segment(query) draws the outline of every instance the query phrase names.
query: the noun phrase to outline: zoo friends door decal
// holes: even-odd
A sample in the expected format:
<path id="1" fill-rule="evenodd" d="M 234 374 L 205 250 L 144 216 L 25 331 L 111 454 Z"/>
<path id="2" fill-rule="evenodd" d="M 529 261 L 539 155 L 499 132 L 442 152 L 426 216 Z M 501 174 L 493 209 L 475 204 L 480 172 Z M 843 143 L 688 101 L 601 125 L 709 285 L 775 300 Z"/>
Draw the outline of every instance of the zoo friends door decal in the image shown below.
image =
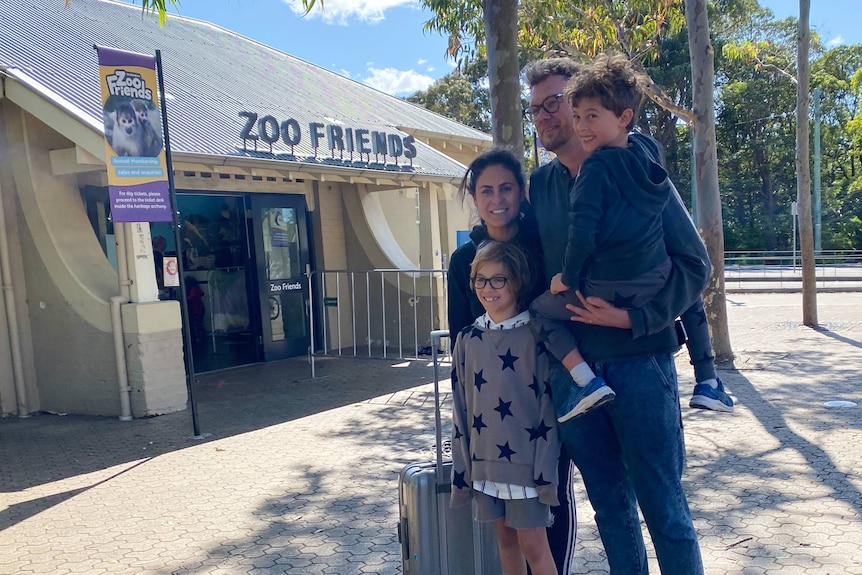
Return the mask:
<path id="1" fill-rule="evenodd" d="M 172 222 L 166 158 L 156 75 L 156 57 L 96 46 L 99 61 L 106 153 L 106 161 L 112 217 L 114 222 Z"/>

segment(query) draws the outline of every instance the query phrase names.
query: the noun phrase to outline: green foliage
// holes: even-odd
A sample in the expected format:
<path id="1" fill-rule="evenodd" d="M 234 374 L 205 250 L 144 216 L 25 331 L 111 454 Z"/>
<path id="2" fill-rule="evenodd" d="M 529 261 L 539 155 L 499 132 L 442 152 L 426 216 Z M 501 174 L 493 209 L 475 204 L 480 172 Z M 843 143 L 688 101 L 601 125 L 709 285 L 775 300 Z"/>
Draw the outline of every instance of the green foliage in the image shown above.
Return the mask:
<path id="1" fill-rule="evenodd" d="M 405 99 L 486 133 L 491 131 L 490 96 L 487 79 L 487 60 L 481 59 L 462 66 L 437 81 L 427 89 L 411 95 Z"/>
<path id="2" fill-rule="evenodd" d="M 519 4 L 519 44 L 529 59 L 562 54 L 592 56 L 611 49 L 622 51 L 638 62 L 658 57 L 659 39 L 666 34 L 675 34 L 684 28 L 685 21 L 680 2 L 671 0 L 522 0 Z M 437 32 L 449 38 L 448 54 L 454 57 L 470 59 L 484 56 L 484 32 L 482 2 L 478 0 L 423 0 L 422 4 L 432 12 L 432 17 L 425 25 L 425 30 Z"/>

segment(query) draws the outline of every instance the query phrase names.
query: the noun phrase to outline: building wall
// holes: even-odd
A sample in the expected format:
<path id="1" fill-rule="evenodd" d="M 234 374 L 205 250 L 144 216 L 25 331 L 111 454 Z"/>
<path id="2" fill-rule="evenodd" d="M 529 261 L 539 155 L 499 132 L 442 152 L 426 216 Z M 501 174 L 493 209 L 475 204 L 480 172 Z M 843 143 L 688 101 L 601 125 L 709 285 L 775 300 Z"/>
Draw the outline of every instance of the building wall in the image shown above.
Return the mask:
<path id="1" fill-rule="evenodd" d="M 29 341 L 33 349 L 39 404 L 28 406 L 32 410 L 107 415 L 117 414 L 119 407 L 108 298 L 118 292 L 117 276 L 104 256 L 87 218 L 75 175 L 54 176 L 48 151 L 70 148 L 74 145 L 39 120 L 8 104 L 5 115 L 12 173 L 21 210 L 17 237 L 20 242 L 26 291 L 26 315 L 30 324 Z"/>
<path id="2" fill-rule="evenodd" d="M 4 144 L 0 140 L 0 189 L 5 208 L 12 204 L 12 216 L 7 215 L 17 272 L 13 276 L 26 370 L 28 409 L 100 415 L 117 415 L 120 404 L 109 301 L 119 293 L 117 273 L 109 262 L 87 216 L 80 189 L 83 183 L 104 183 L 104 166 L 95 162 L 65 172 L 53 163 L 59 157 L 75 157 L 74 131 L 46 124 L 7 101 L 0 101 Z M 412 269 L 419 267 L 441 269 L 454 245 L 455 232 L 465 217 L 451 185 L 421 183 L 419 188 L 380 187 L 348 182 L 343 178 L 261 169 L 179 163 L 174 165 L 176 189 L 208 191 L 304 194 L 312 219 L 312 249 L 317 270 L 391 268 Z M 339 289 L 328 283 L 325 295 L 343 304 L 340 308 L 323 307 L 329 330 L 327 346 L 335 344 L 334 324 L 384 320 L 370 331 L 360 329 L 354 338 L 352 330 L 343 330 L 341 345 L 398 343 L 408 349 L 426 344 L 428 330 L 438 328 L 445 319 L 443 278 L 418 283 L 418 294 L 413 288 L 412 275 L 401 273 L 374 284 L 370 311 L 363 305 L 351 309 L 348 281 Z M 154 301 L 164 322 L 139 322 L 140 317 L 155 317 L 140 303 L 131 304 L 122 315 L 128 323 L 124 339 L 134 414 L 140 417 L 184 408 L 186 397 L 177 309 Z M 4 414 L 15 413 L 15 386 L 9 375 L 8 331 L 0 334 L 0 410 Z M 391 239 L 388 252 L 379 240 L 379 227 L 369 222 L 369 206 L 375 203 Z M 395 276 L 404 282 L 398 291 Z M 398 330 L 410 326 L 410 334 Z M 140 268 L 151 274 L 150 265 Z"/>
<path id="3" fill-rule="evenodd" d="M 6 128 L 6 111 L 13 113 L 18 110 L 7 102 L 0 101 L 0 198 L 2 202 L 11 277 L 2 279 L 5 285 L 11 287 L 11 292 L 4 293 L 0 307 L 0 417 L 19 413 L 23 415 L 40 407 L 29 317 L 27 307 L 27 295 L 25 275 L 18 230 L 21 211 L 15 189 L 9 140 Z M 11 335 L 7 327 L 10 317 L 16 317 L 22 365 L 19 375 L 24 396 L 20 398 L 15 386 Z M 7 308 L 7 298 L 10 294 L 13 299 L 12 309 Z"/>
<path id="4" fill-rule="evenodd" d="M 24 298 L 27 306 L 18 317 L 23 339 L 32 352 L 37 393 L 27 395 L 29 410 L 111 416 L 120 414 L 120 389 L 109 300 L 120 292 L 117 273 L 108 261 L 88 218 L 80 190 L 83 182 L 93 179 L 64 169 L 55 170 L 56 152 L 75 151 L 75 145 L 43 122 L 7 103 L 4 108 L 9 170 L 12 175 L 15 196 L 20 206 L 14 238 L 20 243 L 22 277 L 26 284 L 15 296 Z M 142 416 L 184 409 L 186 405 L 185 381 L 179 332 L 174 324 L 178 322 L 178 310 L 159 302 L 151 302 L 160 309 L 158 313 L 175 320 L 148 332 L 137 331 L 139 326 L 130 323 L 126 334 L 118 333 L 120 346 L 134 348 L 133 369 L 127 372 L 130 387 L 138 394 L 135 415 Z M 154 273 L 151 265 L 128 267 L 133 285 L 146 285 Z"/>

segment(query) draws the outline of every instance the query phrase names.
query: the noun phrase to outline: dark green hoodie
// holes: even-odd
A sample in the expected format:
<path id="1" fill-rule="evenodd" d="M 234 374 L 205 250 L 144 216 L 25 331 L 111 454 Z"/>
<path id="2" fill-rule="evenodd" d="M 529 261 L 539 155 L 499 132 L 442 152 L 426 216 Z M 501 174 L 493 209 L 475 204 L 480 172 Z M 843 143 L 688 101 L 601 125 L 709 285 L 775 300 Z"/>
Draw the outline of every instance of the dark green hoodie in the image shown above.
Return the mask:
<path id="1" fill-rule="evenodd" d="M 649 303 L 629 311 L 632 329 L 621 329 L 571 322 L 571 330 L 556 330 L 574 334 L 581 352 L 587 360 L 595 362 L 617 362 L 675 351 L 679 346 L 673 323 L 676 318 L 691 305 L 707 284 L 710 266 L 706 249 L 685 208 L 677 191 L 669 180 L 671 188 L 670 196 L 662 213 L 662 226 L 667 252 L 671 259 L 671 273 L 664 287 Z M 550 163 L 538 168 L 531 174 L 529 196 L 540 231 L 547 279 L 561 271 L 568 230 L 569 193 L 572 182 L 567 169 L 556 159 Z M 657 142 L 649 137 L 636 132 L 629 135 L 630 149 L 660 164 L 662 157 Z M 560 348 L 565 353 L 573 347 L 574 341 L 570 339 L 557 347 L 553 341 L 549 342 L 554 356 Z"/>
<path id="2" fill-rule="evenodd" d="M 570 195 L 570 205 L 568 240 L 562 274 L 563 283 L 576 289 L 584 279 L 622 281 L 635 278 L 655 269 L 668 258 L 665 248 L 661 215 L 670 195 L 670 184 L 665 170 L 658 163 L 628 147 L 605 147 L 597 150 L 588 157 L 582 165 Z"/>

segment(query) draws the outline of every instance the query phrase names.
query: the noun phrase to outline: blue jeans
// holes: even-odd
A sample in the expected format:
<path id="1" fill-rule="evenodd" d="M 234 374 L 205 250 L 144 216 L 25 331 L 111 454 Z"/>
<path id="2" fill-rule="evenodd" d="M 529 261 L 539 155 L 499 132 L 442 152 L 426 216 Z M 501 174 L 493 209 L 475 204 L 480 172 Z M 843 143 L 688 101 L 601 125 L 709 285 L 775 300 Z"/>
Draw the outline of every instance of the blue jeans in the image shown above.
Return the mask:
<path id="1" fill-rule="evenodd" d="M 611 575 L 644 575 L 648 573 L 647 556 L 637 511 L 639 504 L 654 544 L 662 575 L 701 575 L 703 571 L 700 549 L 681 480 L 684 465 L 685 451 L 675 366 L 671 354 L 660 354 L 627 362 L 595 364 L 594 369 L 616 393 L 615 401 L 560 425 L 560 435 L 563 443 L 580 471 L 591 503 L 596 513 L 596 521 L 607 556 Z M 552 374 L 552 394 L 554 398 L 566 398 L 564 391 L 571 387 L 571 378 L 563 367 L 557 367 Z"/>

